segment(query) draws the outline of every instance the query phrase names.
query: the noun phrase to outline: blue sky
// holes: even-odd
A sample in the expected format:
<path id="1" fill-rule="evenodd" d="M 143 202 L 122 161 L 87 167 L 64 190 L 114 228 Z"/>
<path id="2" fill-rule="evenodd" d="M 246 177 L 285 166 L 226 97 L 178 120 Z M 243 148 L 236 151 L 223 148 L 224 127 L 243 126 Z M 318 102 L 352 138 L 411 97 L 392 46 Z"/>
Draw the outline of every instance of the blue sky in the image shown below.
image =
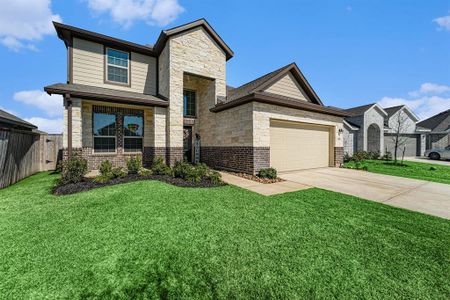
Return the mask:
<path id="1" fill-rule="evenodd" d="M 450 108 L 450 0 L 413 1 L 409 0 L 381 1 L 256 1 L 230 1 L 136 0 L 14 0 L 0 0 L 0 54 L 4 71 L 0 73 L 0 107 L 37 124 L 41 129 L 52 132 L 60 132 L 62 125 L 62 101 L 56 96 L 50 97 L 43 92 L 43 86 L 66 80 L 66 50 L 62 41 L 57 38 L 51 25 L 52 19 L 65 23 L 142 44 L 154 43 L 162 30 L 203 17 L 207 19 L 236 54 L 227 64 L 227 80 L 229 85 L 237 86 L 291 62 L 296 62 L 325 105 L 348 107 L 374 102 L 389 106 L 406 103 L 422 118 Z"/>

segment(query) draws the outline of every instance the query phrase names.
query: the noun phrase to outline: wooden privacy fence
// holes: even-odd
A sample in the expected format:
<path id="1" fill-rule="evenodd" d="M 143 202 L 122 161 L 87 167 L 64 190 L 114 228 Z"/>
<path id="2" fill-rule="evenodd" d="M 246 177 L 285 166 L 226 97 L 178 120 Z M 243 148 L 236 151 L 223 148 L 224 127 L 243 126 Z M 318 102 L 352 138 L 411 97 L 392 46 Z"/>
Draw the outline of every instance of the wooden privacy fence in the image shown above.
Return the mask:
<path id="1" fill-rule="evenodd" d="M 37 172 L 42 171 L 52 170 L 56 168 L 57 161 L 61 158 L 62 146 L 62 135 L 49 135 L 44 133 L 40 133 L 10 129 L 6 129 L 0 128 L 0 188 L 8 186 L 20 180 Z"/>

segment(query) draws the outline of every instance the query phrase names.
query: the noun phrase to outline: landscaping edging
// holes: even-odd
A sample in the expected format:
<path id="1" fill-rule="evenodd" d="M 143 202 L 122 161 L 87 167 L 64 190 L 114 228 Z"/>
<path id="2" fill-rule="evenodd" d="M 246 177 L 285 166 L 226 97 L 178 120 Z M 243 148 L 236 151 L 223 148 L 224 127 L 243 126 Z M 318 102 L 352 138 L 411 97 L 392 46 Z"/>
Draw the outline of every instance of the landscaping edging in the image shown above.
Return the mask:
<path id="1" fill-rule="evenodd" d="M 253 175 L 245 173 L 240 173 L 225 171 L 221 171 L 225 173 L 226 173 L 243 178 L 249 180 L 265 184 L 270 184 L 280 182 L 286 181 L 283 179 L 278 177 L 275 179 L 261 178 L 255 175 Z"/>
<path id="2" fill-rule="evenodd" d="M 147 180 L 156 180 L 164 182 L 180 187 L 186 187 L 207 188 L 218 187 L 226 185 L 225 183 L 214 183 L 209 180 L 202 179 L 200 182 L 192 182 L 179 178 L 175 178 L 171 176 L 167 175 L 150 175 L 146 176 L 132 175 L 128 175 L 124 177 L 112 179 L 105 183 L 101 183 L 95 182 L 91 179 L 85 179 L 82 182 L 55 186 L 51 192 L 55 195 L 67 195 L 107 186 L 131 182 Z"/>

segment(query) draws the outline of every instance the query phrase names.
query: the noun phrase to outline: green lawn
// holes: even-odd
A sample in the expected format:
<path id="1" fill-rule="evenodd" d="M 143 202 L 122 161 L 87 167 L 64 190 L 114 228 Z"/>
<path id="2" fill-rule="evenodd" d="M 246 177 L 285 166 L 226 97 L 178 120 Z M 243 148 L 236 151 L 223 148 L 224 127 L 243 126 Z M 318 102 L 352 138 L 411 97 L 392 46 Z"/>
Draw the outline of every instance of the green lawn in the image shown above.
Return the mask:
<path id="1" fill-rule="evenodd" d="M 68 298 L 203 298 L 259 298 L 338 298 L 342 299 L 359 298 L 448 299 L 450 295 L 450 221 L 318 189 L 312 189 L 270 197 L 266 197 L 231 186 L 208 189 L 179 188 L 157 181 L 142 181 L 98 189 L 74 195 L 57 197 L 49 194 L 57 176 L 41 173 L 0 191 L 0 298 Z"/>
<path id="2" fill-rule="evenodd" d="M 424 180 L 442 183 L 450 184 L 450 166 L 427 163 L 404 161 L 404 166 L 393 165 L 393 162 L 388 162 L 381 160 L 367 160 L 363 162 L 362 161 L 362 165 L 368 165 L 368 172 L 378 173 L 402 177 Z M 354 167 L 356 162 L 351 161 L 344 164 L 345 167 Z M 430 167 L 434 167 L 436 170 L 430 170 Z"/>

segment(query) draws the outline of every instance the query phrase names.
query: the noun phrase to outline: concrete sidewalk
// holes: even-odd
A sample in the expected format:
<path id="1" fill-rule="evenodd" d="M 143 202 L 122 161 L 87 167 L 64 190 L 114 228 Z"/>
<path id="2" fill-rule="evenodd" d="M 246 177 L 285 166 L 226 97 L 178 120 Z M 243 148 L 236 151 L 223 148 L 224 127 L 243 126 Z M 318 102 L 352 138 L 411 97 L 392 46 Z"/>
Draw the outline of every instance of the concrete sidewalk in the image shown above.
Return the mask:
<path id="1" fill-rule="evenodd" d="M 450 166 L 450 160 L 432 160 L 428 158 L 424 157 L 407 157 L 409 158 L 405 158 L 405 161 L 417 162 L 422 163 L 436 164 L 441 165 Z"/>
<path id="2" fill-rule="evenodd" d="M 222 180 L 227 183 L 233 185 L 255 192 L 265 196 L 268 196 L 283 193 L 296 191 L 310 188 L 313 186 L 310 186 L 290 181 L 285 181 L 269 184 L 265 184 L 250 180 L 237 176 L 224 172 L 220 172 L 222 176 Z"/>
<path id="3" fill-rule="evenodd" d="M 338 168 L 321 168 L 280 174 L 278 175 L 283 179 L 298 183 L 356 196 L 362 198 L 390 205 L 445 218 L 450 220 L 450 185 L 386 175 L 354 170 Z"/>

